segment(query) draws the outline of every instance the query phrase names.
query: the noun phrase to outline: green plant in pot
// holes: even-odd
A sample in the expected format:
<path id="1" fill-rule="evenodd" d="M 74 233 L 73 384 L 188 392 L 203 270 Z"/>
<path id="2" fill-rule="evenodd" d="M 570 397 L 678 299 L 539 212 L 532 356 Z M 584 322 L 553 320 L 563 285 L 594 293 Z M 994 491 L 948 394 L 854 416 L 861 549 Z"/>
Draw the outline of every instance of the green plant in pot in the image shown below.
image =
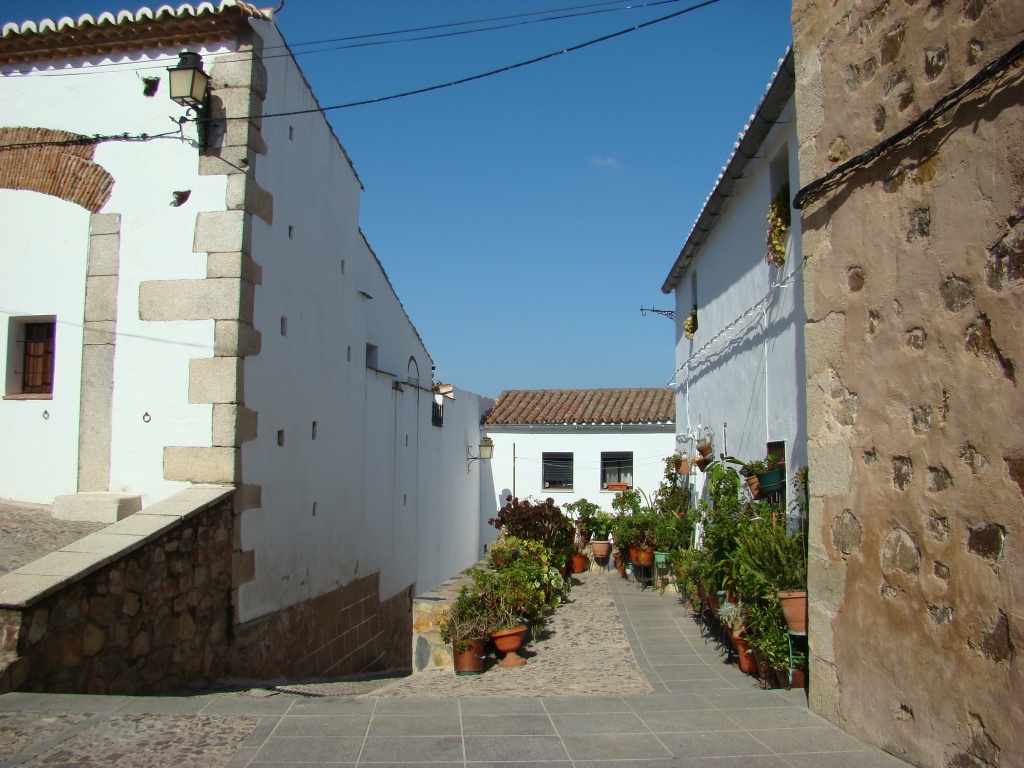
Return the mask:
<path id="1" fill-rule="evenodd" d="M 595 558 L 606 558 L 610 553 L 611 549 L 610 538 L 615 520 L 613 515 L 604 511 L 598 511 L 589 519 L 590 546 Z"/>
<path id="2" fill-rule="evenodd" d="M 572 522 L 549 497 L 541 503 L 531 499 L 520 499 L 513 497 L 507 497 L 505 506 L 499 510 L 496 517 L 489 520 L 489 524 L 505 531 L 506 535 L 540 542 L 554 553 L 556 567 L 563 567 L 574 548 L 575 529 Z"/>
<path id="3" fill-rule="evenodd" d="M 455 670 L 458 675 L 477 674 L 484 671 L 484 651 L 486 640 L 490 632 L 490 622 L 487 608 L 478 593 L 463 585 L 457 598 L 450 607 L 445 620 L 440 629 L 443 640 L 452 646 Z"/>

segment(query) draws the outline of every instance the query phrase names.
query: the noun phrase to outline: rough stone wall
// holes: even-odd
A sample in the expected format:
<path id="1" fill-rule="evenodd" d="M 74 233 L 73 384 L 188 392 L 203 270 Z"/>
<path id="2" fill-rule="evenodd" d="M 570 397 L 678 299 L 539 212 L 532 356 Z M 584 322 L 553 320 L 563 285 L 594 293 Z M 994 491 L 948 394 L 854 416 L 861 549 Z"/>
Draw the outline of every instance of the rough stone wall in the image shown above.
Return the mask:
<path id="1" fill-rule="evenodd" d="M 352 582 L 338 589 L 245 624 L 236 627 L 228 662 L 228 674 L 241 678 L 262 678 L 316 676 L 338 676 L 390 670 L 408 670 L 411 666 L 412 607 L 412 586 L 383 602 L 379 600 L 379 575 L 375 573 Z"/>
<path id="2" fill-rule="evenodd" d="M 1020 332 L 1024 287 L 1024 80 L 1020 65 L 965 100 L 934 127 L 868 164 L 807 204 L 803 212 L 811 511 L 810 606 L 811 708 L 866 740 L 922 766 L 1024 765 L 1023 675 L 1018 655 L 1024 644 L 1024 548 L 1024 409 L 1019 388 L 1024 341 Z M 1016 0 L 843 0 L 830 4 L 795 0 L 793 9 L 801 183 L 805 185 L 913 122 L 924 110 L 1022 40 L 1024 5 Z"/>
<path id="3" fill-rule="evenodd" d="M 159 538 L 28 607 L 0 611 L 0 636 L 3 640 L 3 660 L 10 664 L 0 678 L 0 690 L 14 690 L 106 694 L 130 694 L 171 690 L 196 681 L 216 679 L 224 674 L 231 612 L 231 580 L 232 500 L 230 496 L 210 508 L 187 520 Z"/>

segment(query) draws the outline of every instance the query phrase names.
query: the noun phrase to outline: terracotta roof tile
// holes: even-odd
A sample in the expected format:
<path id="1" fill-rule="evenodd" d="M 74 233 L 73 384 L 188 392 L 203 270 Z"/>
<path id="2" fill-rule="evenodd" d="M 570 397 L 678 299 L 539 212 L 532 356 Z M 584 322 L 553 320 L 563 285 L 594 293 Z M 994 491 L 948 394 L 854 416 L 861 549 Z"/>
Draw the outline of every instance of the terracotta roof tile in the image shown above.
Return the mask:
<path id="1" fill-rule="evenodd" d="M 634 388 L 630 389 L 556 390 L 507 390 L 502 392 L 482 422 L 486 425 L 619 424 L 671 424 L 675 422 L 675 405 L 674 390 L 670 388 Z"/>
<path id="2" fill-rule="evenodd" d="M 135 12 L 103 13 L 95 17 L 87 14 L 75 19 L 66 17 L 56 21 L 45 19 L 39 22 L 6 23 L 0 35 L 0 64 L 6 64 L 124 52 L 150 48 L 177 47 L 227 40 L 234 36 L 249 18 L 271 19 L 273 14 L 241 0 L 224 0 L 216 6 L 209 2 L 179 5 L 176 9 L 164 4 L 156 9 L 142 8 Z"/>

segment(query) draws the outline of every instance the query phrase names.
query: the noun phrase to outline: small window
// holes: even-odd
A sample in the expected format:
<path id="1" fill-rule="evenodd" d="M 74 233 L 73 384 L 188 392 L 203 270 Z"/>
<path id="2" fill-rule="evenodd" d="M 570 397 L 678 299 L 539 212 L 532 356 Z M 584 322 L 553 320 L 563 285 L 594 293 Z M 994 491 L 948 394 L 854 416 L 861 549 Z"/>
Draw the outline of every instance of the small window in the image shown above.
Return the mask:
<path id="1" fill-rule="evenodd" d="M 551 490 L 573 490 L 573 454 L 560 452 L 544 452 L 542 456 L 542 468 L 543 488 Z"/>
<path id="2" fill-rule="evenodd" d="M 11 318 L 8 331 L 9 344 L 8 361 L 7 395 L 51 395 L 53 391 L 55 360 L 55 338 L 56 324 L 55 319 L 43 318 Z"/>
<path id="3" fill-rule="evenodd" d="M 443 403 L 433 402 L 432 405 L 432 418 L 431 422 L 434 427 L 443 427 L 444 423 L 444 408 Z"/>
<path id="4" fill-rule="evenodd" d="M 624 484 L 628 487 L 633 487 L 633 452 L 601 452 L 601 488 L 616 490 L 615 486 L 610 484 Z"/>
<path id="5" fill-rule="evenodd" d="M 367 343 L 366 346 L 366 368 L 378 369 L 378 347 L 375 345 Z"/>

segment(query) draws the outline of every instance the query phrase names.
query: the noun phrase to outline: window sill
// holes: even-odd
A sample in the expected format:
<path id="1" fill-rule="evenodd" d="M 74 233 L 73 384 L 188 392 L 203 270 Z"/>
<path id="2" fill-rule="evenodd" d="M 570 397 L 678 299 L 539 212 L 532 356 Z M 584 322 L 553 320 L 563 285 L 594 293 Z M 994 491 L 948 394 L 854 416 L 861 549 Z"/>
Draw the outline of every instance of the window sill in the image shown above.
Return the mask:
<path id="1" fill-rule="evenodd" d="M 53 396 L 52 393 L 21 393 L 17 394 L 4 395 L 2 399 L 5 400 L 52 400 Z"/>

